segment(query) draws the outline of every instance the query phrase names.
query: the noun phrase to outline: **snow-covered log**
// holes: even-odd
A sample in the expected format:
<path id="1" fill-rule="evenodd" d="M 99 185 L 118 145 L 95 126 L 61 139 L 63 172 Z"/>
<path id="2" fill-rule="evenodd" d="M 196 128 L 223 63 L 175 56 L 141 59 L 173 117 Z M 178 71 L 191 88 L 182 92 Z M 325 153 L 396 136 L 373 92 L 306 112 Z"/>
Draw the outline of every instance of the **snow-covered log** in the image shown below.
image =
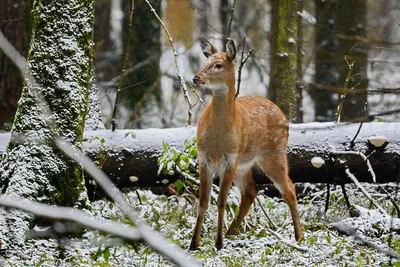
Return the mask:
<path id="1" fill-rule="evenodd" d="M 290 167 L 290 176 L 294 182 L 327 183 L 342 182 L 347 183 L 351 182 L 344 171 L 348 167 L 360 182 L 372 182 L 372 177 L 365 161 L 361 156 L 354 154 L 346 154 L 342 151 L 360 151 L 367 156 L 379 183 L 394 182 L 398 176 L 400 163 L 400 123 L 383 123 L 371 122 L 363 125 L 353 147 L 350 149 L 350 142 L 357 132 L 359 124 L 312 123 L 291 125 L 288 151 Z M 178 149 L 182 149 L 184 140 L 190 139 L 196 135 L 196 127 L 183 127 L 181 128 L 133 130 L 119 130 L 113 133 L 109 130 L 91 131 L 85 133 L 84 151 L 93 159 L 98 159 L 102 153 L 104 162 L 102 168 L 113 180 L 119 187 L 152 186 L 161 185 L 162 179 L 175 180 L 175 176 L 157 177 L 157 158 L 162 152 L 162 141 L 166 142 Z M 372 136 L 386 136 L 387 142 L 381 148 L 375 148 L 367 139 Z M 319 156 L 325 163 L 319 168 L 314 168 L 310 160 Z M 0 134 L 0 155 L 8 139 L 8 134 Z M 258 184 L 268 183 L 268 179 L 256 173 L 256 179 Z M 102 146 L 103 153 L 98 152 Z M 339 151 L 343 153 L 333 153 Z"/>

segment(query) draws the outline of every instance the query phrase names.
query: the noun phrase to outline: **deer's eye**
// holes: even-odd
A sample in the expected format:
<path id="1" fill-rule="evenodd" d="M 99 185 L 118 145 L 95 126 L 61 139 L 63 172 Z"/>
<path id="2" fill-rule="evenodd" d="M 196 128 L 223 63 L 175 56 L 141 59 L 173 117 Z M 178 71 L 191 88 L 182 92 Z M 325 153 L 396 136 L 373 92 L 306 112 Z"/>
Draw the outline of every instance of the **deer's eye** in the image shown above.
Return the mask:
<path id="1" fill-rule="evenodd" d="M 222 65 L 220 64 L 216 64 L 215 67 L 217 69 L 221 69 L 222 67 Z"/>

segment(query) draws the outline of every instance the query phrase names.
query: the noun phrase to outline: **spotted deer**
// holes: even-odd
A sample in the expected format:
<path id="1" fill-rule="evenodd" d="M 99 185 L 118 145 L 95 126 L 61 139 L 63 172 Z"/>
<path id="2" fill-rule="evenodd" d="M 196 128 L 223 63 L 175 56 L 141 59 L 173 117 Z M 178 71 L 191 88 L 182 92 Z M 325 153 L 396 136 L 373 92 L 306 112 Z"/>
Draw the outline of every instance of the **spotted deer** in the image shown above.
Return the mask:
<path id="1" fill-rule="evenodd" d="M 196 224 L 190 246 L 191 251 L 199 247 L 203 220 L 208 206 L 214 177 L 220 177 L 220 187 L 217 202 L 218 211 L 217 232 L 215 247 L 220 250 L 223 246 L 223 236 L 224 216 L 228 192 L 233 183 L 241 190 L 241 200 L 238 214 L 231 224 L 226 235 L 234 235 L 257 195 L 257 188 L 252 175 L 253 168 L 258 168 L 266 174 L 280 192 L 290 209 L 294 227 L 296 241 L 302 238 L 302 232 L 294 186 L 288 175 L 288 166 L 286 153 L 288 140 L 288 122 L 285 116 L 277 106 L 265 98 L 256 96 L 240 97 L 235 97 L 235 63 L 236 49 L 233 41 L 229 39 L 226 45 L 226 52 L 220 52 L 208 41 L 200 36 L 200 42 L 203 53 L 207 58 L 200 70 L 193 78 L 193 83 L 202 88 L 210 88 L 213 92 L 213 97 L 211 102 L 205 109 L 198 124 L 197 139 L 200 181 L 199 204 Z"/>

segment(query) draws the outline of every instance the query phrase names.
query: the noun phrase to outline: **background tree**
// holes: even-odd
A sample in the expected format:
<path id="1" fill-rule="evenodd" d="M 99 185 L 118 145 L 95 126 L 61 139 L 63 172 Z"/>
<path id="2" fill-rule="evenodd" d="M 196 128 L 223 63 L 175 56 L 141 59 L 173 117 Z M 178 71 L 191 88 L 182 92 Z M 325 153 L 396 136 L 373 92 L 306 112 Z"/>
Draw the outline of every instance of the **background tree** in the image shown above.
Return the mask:
<path id="1" fill-rule="evenodd" d="M 297 0 L 273 0 L 271 8 L 271 37 L 270 42 L 271 46 L 270 77 L 270 81 L 268 95 L 269 99 L 276 103 L 283 111 L 289 120 L 293 121 L 297 121 L 297 104 L 296 93 L 297 71 Z"/>
<path id="2" fill-rule="evenodd" d="M 364 106 L 367 101 L 368 78 L 367 77 L 367 62 L 368 58 L 367 45 L 365 44 L 367 28 L 367 22 L 366 18 L 367 12 L 367 1 L 363 0 L 359 0 L 349 1 L 341 0 L 338 2 L 337 15 L 337 29 L 339 41 L 338 54 L 338 68 L 340 77 L 339 82 L 341 86 L 340 94 L 347 94 L 343 105 L 342 118 L 343 121 L 350 121 L 353 119 L 362 117 L 364 114 Z M 349 73 L 349 64 L 354 62 L 348 82 L 347 88 L 343 88 Z M 348 63 L 344 60 L 346 55 Z"/>
<path id="3" fill-rule="evenodd" d="M 117 44 L 118 37 L 112 36 L 112 19 L 111 15 L 112 9 L 112 4 L 113 0 L 97 0 L 95 4 L 95 33 L 94 31 L 95 46 L 96 74 L 98 79 L 104 82 L 111 80 L 119 75 L 122 65 L 122 49 Z M 122 40 L 118 42 L 122 44 Z"/>
<path id="4" fill-rule="evenodd" d="M 21 74 L 17 68 L 0 49 L 0 126 L 0 130 L 4 129 L 9 130 L 17 107 L 17 101 L 19 100 L 22 89 L 22 82 L 23 80 Z M 14 44 L 14 45 L 22 55 L 25 55 L 26 49 L 25 29 L 24 12 L 25 0 L 4 0 L 0 2 L 0 29 L 9 41 Z"/>
<path id="5" fill-rule="evenodd" d="M 136 128 L 144 127 L 144 123 L 140 117 L 144 112 L 153 113 L 155 109 L 157 113 L 152 116 L 159 116 L 159 109 L 161 105 L 160 74 L 159 61 L 161 54 L 160 25 L 155 17 L 146 4 L 142 3 L 135 4 L 133 14 L 133 21 L 131 30 L 129 27 L 129 21 L 130 17 L 128 13 L 131 9 L 132 0 L 125 0 L 123 9 L 125 12 L 123 23 L 124 58 L 126 53 L 128 62 L 127 67 L 131 71 L 127 71 L 123 81 L 120 102 L 124 107 L 128 109 L 130 116 L 130 123 L 125 126 Z M 161 8 L 161 2 L 157 0 L 150 1 L 158 14 L 160 14 Z M 126 51 L 128 41 L 130 42 L 129 51 Z"/>
<path id="6" fill-rule="evenodd" d="M 83 207 L 88 206 L 87 197 L 82 168 L 67 157 L 54 147 L 53 141 L 55 137 L 61 136 L 77 147 L 81 147 L 84 126 L 87 109 L 89 81 L 92 76 L 93 50 L 94 0 L 68 0 L 62 1 L 40 0 L 38 1 L 27 1 L 27 19 L 29 42 L 29 52 L 27 58 L 27 77 L 11 133 L 11 139 L 1 163 L 0 170 L 0 192 L 12 198 L 17 199 L 22 197 L 33 200 L 39 200 L 47 204 Z M 2 209 L 0 219 L 0 237 L 3 245 L 23 244 L 26 234 L 33 222 L 34 216 L 15 210 L 5 213 Z"/>
<path id="7" fill-rule="evenodd" d="M 315 84 L 311 86 L 311 95 L 314 103 L 315 111 L 315 121 L 334 121 L 337 104 L 337 90 L 335 90 L 339 84 L 338 61 L 338 41 L 336 35 L 336 20 L 338 4 L 338 0 L 330 0 L 326 1 L 320 0 L 315 0 L 316 22 L 317 22 L 315 30 L 315 44 L 316 48 L 315 59 Z M 344 60 L 342 57 L 340 60 Z"/>

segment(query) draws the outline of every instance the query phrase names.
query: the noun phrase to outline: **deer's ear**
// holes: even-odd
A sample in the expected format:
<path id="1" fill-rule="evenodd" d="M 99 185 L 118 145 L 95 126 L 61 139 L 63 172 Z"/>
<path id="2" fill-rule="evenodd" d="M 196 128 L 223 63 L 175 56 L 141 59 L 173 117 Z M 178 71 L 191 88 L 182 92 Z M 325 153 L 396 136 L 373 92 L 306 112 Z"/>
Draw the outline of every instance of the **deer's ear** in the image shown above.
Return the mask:
<path id="1" fill-rule="evenodd" d="M 199 37 L 200 43 L 201 48 L 203 53 L 207 58 L 216 53 L 218 53 L 217 47 L 216 49 L 209 41 L 202 37 Z"/>
<path id="2" fill-rule="evenodd" d="M 229 39 L 226 45 L 226 52 L 228 57 L 232 62 L 235 58 L 236 54 L 236 50 L 235 45 L 233 41 Z"/>

